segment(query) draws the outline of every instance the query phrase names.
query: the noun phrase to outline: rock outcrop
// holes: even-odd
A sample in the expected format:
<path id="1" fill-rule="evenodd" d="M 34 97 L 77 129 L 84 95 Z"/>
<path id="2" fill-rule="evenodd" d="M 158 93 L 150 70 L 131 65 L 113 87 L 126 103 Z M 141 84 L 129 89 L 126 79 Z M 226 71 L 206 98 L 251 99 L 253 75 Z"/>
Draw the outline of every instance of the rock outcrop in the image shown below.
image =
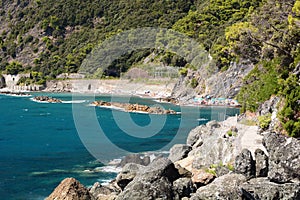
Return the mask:
<path id="1" fill-rule="evenodd" d="M 86 188 L 78 181 L 73 178 L 66 178 L 60 183 L 46 200 L 95 200 L 94 196 L 91 195 L 87 188 Z"/>
<path id="2" fill-rule="evenodd" d="M 229 69 L 223 72 L 217 70 L 210 74 L 203 73 L 203 69 L 196 71 L 188 71 L 187 75 L 181 77 L 175 86 L 172 92 L 171 97 L 177 99 L 181 102 L 186 103 L 186 102 L 191 103 L 193 102 L 193 98 L 198 95 L 204 96 L 208 95 L 216 97 L 233 98 L 237 95 L 243 85 L 243 79 L 254 67 L 254 65 L 247 61 L 242 61 L 239 63 L 231 63 Z M 192 79 L 197 81 L 198 85 L 194 89 L 190 84 Z"/>
<path id="3" fill-rule="evenodd" d="M 56 103 L 61 103 L 63 102 L 59 99 L 51 97 L 45 96 L 37 96 L 33 98 L 35 101 L 41 102 Z"/>
<path id="4" fill-rule="evenodd" d="M 126 112 L 140 112 L 152 114 L 177 114 L 177 112 L 173 110 L 169 109 L 166 109 L 159 107 L 154 106 L 152 107 L 146 105 L 134 104 L 127 103 L 111 102 L 99 101 L 92 102 L 92 106 L 93 105 L 101 107 L 109 107 L 121 109 L 125 111 Z"/>
<path id="5" fill-rule="evenodd" d="M 67 80 L 69 81 L 59 81 L 53 80 L 55 81 L 47 81 L 46 85 L 46 89 L 43 91 L 48 92 L 72 92 L 73 87 L 74 87 L 71 81 Z"/>

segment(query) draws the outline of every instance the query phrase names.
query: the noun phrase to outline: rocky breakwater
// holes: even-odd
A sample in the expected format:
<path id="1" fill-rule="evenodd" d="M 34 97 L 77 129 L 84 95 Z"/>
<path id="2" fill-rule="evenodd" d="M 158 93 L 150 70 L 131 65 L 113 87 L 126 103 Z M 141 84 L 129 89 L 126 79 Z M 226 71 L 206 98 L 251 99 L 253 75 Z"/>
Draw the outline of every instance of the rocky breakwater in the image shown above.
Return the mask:
<path id="1" fill-rule="evenodd" d="M 247 199 L 251 200 L 256 199 L 291 199 L 295 200 L 300 199 L 300 141 L 296 139 L 287 137 L 276 133 L 264 133 L 261 135 L 257 134 L 259 127 L 252 127 L 236 123 L 235 119 L 232 118 L 220 123 L 213 121 L 205 125 L 200 126 L 191 131 L 187 139 L 186 144 L 179 144 L 172 147 L 168 158 L 157 158 L 146 166 L 134 163 L 128 163 L 124 165 L 123 169 L 116 178 L 107 187 L 97 183 L 91 188 L 83 190 L 81 186 L 77 196 L 83 197 L 78 199 L 94 199 L 98 200 L 109 199 L 113 200 L 174 199 L 194 200 L 207 199 Z M 48 199 L 66 199 L 68 198 L 60 198 L 69 191 L 73 191 L 70 195 L 77 191 L 75 186 L 72 190 L 65 186 L 65 180 L 57 188 L 66 188 L 66 192 L 57 189 L 52 193 Z M 60 193 L 55 193 L 55 191 L 60 191 Z"/>
<path id="2" fill-rule="evenodd" d="M 34 101 L 41 102 L 56 103 L 61 103 L 63 102 L 59 99 L 51 97 L 45 96 L 37 96 L 33 98 Z"/>
<path id="3" fill-rule="evenodd" d="M 113 108 L 122 110 L 126 112 L 136 112 L 154 114 L 177 114 L 177 112 L 173 110 L 168 109 L 164 109 L 160 107 L 156 106 L 152 107 L 146 105 L 134 104 L 127 103 L 111 102 L 100 101 L 96 101 L 92 103 L 92 105 L 102 107 Z"/>

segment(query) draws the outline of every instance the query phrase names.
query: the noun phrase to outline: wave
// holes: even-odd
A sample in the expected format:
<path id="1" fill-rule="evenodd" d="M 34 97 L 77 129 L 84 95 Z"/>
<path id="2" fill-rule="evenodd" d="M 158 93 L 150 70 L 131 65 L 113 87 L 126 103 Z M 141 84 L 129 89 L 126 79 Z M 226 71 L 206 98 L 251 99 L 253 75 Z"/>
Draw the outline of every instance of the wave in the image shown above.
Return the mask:
<path id="1" fill-rule="evenodd" d="M 50 103 L 46 101 L 40 101 L 33 98 L 30 98 L 31 101 L 39 103 Z"/>
<path id="2" fill-rule="evenodd" d="M 94 170 L 96 171 L 110 173 L 118 173 L 122 171 L 122 168 L 121 167 L 113 166 L 112 166 L 108 165 L 110 166 L 106 166 L 95 168 Z"/>
<path id="3" fill-rule="evenodd" d="M 114 179 L 97 179 L 97 180 L 100 184 L 105 186 L 110 184 L 110 182 Z"/>
<path id="4" fill-rule="evenodd" d="M 1 94 L 6 96 L 17 97 L 32 97 L 32 95 L 26 94 L 10 94 L 0 93 Z"/>
<path id="5" fill-rule="evenodd" d="M 197 121 L 208 121 L 210 119 L 202 118 L 198 118 Z"/>
<path id="6" fill-rule="evenodd" d="M 78 104 L 87 102 L 87 100 L 74 100 L 72 101 L 62 101 L 62 103 L 67 104 Z"/>

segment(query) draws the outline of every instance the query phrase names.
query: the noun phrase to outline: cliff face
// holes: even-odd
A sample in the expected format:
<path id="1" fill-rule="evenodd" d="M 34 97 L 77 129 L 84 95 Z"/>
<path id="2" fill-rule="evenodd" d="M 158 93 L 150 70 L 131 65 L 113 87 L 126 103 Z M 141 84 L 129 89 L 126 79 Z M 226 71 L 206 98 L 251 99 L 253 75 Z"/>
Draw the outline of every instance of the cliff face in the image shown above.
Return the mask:
<path id="1" fill-rule="evenodd" d="M 215 97 L 234 98 L 238 93 L 243 85 L 243 81 L 244 77 L 248 75 L 254 67 L 253 63 L 245 62 L 237 63 L 231 63 L 231 64 L 228 70 L 216 72 L 207 77 L 202 75 L 201 70 L 193 71 L 189 71 L 186 77 L 181 77 L 175 86 L 172 92 L 172 98 L 178 98 L 181 102 L 187 101 L 191 101 L 196 95 L 205 96 L 209 95 Z M 194 89 L 192 83 L 193 79 L 197 81 L 195 86 Z"/>

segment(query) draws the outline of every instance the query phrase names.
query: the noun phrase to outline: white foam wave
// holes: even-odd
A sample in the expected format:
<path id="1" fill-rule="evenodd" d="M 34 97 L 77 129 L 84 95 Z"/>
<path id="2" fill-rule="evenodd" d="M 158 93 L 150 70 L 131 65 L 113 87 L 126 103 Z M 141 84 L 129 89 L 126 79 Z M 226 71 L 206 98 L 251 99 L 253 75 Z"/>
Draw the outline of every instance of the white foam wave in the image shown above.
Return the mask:
<path id="1" fill-rule="evenodd" d="M 88 102 L 85 100 L 74 100 L 72 101 L 62 101 L 62 103 L 67 104 L 78 104 Z"/>
<path id="2" fill-rule="evenodd" d="M 101 167 L 95 168 L 95 171 L 98 171 L 110 173 L 118 173 L 122 171 L 122 168 L 121 167 L 111 166 L 103 166 L 105 167 Z"/>
<path id="3" fill-rule="evenodd" d="M 40 101 L 33 98 L 30 98 L 30 100 L 38 103 L 50 103 L 46 101 Z"/>
<path id="4" fill-rule="evenodd" d="M 25 94 L 8 94 L 0 93 L 6 96 L 19 97 L 32 97 L 32 95 L 27 94 L 29 95 Z"/>
<path id="5" fill-rule="evenodd" d="M 198 118 L 197 121 L 208 121 L 208 119 L 204 118 Z"/>
<path id="6" fill-rule="evenodd" d="M 109 185 L 109 183 L 114 179 L 98 179 L 97 181 L 101 183 L 101 185 L 105 185 L 103 186 Z"/>

